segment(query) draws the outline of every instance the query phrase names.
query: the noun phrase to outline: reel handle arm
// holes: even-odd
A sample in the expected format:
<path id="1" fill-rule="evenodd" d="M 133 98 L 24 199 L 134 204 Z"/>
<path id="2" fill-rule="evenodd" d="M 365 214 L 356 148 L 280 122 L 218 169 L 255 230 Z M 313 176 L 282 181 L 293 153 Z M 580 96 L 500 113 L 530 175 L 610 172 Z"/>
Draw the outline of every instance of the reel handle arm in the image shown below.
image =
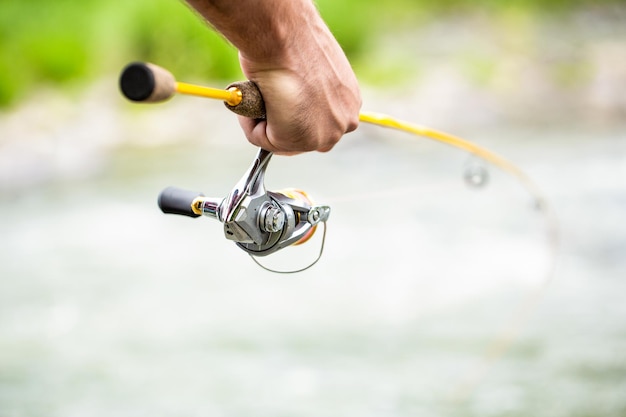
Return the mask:
<path id="1" fill-rule="evenodd" d="M 177 93 L 223 100 L 227 108 L 235 113 L 249 118 L 260 119 L 265 118 L 265 105 L 260 91 L 257 85 L 251 81 L 243 81 L 230 84 L 226 89 L 218 89 L 179 82 L 175 78 L 169 71 L 152 63 L 134 62 L 129 64 L 122 70 L 119 81 L 120 90 L 127 99 L 136 102 L 161 102 L 169 99 Z"/>

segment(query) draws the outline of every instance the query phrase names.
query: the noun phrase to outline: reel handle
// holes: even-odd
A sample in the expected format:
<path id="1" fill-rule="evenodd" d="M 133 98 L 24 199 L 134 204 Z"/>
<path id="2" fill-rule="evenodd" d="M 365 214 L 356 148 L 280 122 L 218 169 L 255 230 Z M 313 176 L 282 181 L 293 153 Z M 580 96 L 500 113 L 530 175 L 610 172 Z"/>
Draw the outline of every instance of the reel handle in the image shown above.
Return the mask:
<path id="1" fill-rule="evenodd" d="M 203 194 L 174 187 L 168 187 L 159 194 L 158 201 L 158 205 L 162 212 L 168 214 L 174 214 L 197 218 L 201 216 L 201 215 L 193 211 L 192 204 L 196 198 L 203 196 Z"/>
<path id="2" fill-rule="evenodd" d="M 167 100 L 177 93 L 196 95 L 212 98 L 222 98 L 227 108 L 235 113 L 249 118 L 260 119 L 265 118 L 265 107 L 262 95 L 257 85 L 251 81 L 244 81 L 233 83 L 223 90 L 207 88 L 184 83 L 179 83 L 169 71 L 151 63 L 134 62 L 127 65 L 122 71 L 119 81 L 120 90 L 127 99 L 137 102 L 148 102 L 155 103 Z M 229 104 L 229 99 L 235 100 Z"/>

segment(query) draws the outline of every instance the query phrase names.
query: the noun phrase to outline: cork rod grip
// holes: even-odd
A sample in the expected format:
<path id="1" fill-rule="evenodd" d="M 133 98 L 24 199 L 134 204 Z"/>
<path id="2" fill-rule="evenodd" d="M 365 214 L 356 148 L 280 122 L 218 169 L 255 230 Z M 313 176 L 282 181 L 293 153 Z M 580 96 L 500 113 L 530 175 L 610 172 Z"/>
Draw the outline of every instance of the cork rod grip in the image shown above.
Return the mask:
<path id="1" fill-rule="evenodd" d="M 232 83 L 226 89 L 237 88 L 241 93 L 241 102 L 233 107 L 226 102 L 224 102 L 225 106 L 230 110 L 242 116 L 255 119 L 264 119 L 266 116 L 264 100 L 258 87 L 253 81 L 242 81 L 238 82 Z"/>

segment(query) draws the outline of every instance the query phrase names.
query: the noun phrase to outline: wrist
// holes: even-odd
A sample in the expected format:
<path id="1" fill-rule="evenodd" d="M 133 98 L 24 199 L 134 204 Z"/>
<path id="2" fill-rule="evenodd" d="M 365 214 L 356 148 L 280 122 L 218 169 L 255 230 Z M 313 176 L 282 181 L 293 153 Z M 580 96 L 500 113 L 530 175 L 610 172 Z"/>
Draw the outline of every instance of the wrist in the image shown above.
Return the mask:
<path id="1" fill-rule="evenodd" d="M 326 27 L 315 6 L 311 0 L 278 0 L 280 4 L 273 7 L 268 6 L 259 11 L 240 34 L 239 39 L 231 39 L 231 41 L 238 49 L 242 58 L 253 64 L 275 70 L 277 65 L 283 68 L 288 68 L 292 62 L 297 61 L 301 56 L 309 54 L 307 50 L 319 46 L 318 36 Z M 268 4 L 276 3 L 274 1 L 266 0 Z"/>

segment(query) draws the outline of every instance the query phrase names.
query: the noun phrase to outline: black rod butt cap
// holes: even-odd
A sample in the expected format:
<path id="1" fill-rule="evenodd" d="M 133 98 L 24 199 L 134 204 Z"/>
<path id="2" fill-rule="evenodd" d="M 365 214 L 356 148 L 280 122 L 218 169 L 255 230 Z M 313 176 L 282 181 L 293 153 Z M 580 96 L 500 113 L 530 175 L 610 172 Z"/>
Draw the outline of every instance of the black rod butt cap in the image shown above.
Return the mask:
<path id="1" fill-rule="evenodd" d="M 119 82 L 120 89 L 125 97 L 132 101 L 140 102 L 146 100 L 151 97 L 156 87 L 156 83 L 155 76 L 152 70 L 146 63 L 138 62 L 134 62 L 127 65 L 122 71 Z"/>

